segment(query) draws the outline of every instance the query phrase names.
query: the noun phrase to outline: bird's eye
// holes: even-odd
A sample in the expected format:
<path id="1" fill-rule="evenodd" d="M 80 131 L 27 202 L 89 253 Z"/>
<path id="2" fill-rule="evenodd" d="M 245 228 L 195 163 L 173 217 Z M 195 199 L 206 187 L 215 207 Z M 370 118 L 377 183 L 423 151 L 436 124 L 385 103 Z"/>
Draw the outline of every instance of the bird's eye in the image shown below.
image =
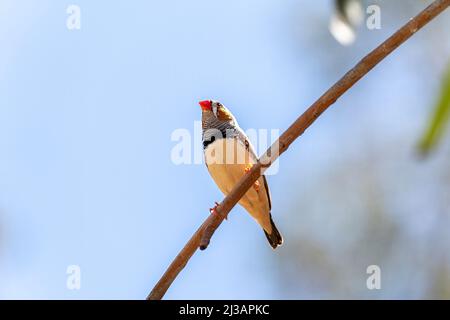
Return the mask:
<path id="1" fill-rule="evenodd" d="M 222 107 L 222 104 L 221 103 L 217 103 L 218 108 L 219 107 Z"/>

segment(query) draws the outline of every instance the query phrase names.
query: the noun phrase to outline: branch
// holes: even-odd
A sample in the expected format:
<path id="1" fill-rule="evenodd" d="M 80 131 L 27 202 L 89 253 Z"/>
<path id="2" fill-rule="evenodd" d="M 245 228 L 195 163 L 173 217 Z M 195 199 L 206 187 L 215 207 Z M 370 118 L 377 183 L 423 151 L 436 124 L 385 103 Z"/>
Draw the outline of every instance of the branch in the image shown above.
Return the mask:
<path id="1" fill-rule="evenodd" d="M 293 141 L 297 139 L 319 116 L 350 88 L 380 62 L 429 22 L 450 6 L 450 0 L 436 0 L 429 6 L 397 31 L 389 38 L 366 56 L 352 69 L 348 72 L 303 113 L 279 138 L 266 152 L 247 174 L 243 176 L 233 189 L 217 207 L 217 214 L 211 214 L 197 230 L 165 272 L 148 296 L 147 300 L 158 300 L 162 298 L 172 283 L 198 248 L 204 250 L 208 245 L 213 234 L 231 210 L 263 173 L 280 155 L 286 151 Z"/>

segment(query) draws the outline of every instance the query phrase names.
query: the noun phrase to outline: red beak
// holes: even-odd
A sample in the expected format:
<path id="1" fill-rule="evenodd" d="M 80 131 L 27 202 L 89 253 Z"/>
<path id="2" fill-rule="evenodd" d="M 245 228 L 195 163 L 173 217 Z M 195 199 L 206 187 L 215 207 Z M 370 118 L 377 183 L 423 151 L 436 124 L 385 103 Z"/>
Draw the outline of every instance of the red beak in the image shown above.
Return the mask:
<path id="1" fill-rule="evenodd" d="M 207 111 L 205 110 L 209 110 L 213 109 L 211 107 L 211 101 L 209 100 L 203 100 L 205 101 L 200 101 L 199 103 L 201 107 L 202 110 Z"/>

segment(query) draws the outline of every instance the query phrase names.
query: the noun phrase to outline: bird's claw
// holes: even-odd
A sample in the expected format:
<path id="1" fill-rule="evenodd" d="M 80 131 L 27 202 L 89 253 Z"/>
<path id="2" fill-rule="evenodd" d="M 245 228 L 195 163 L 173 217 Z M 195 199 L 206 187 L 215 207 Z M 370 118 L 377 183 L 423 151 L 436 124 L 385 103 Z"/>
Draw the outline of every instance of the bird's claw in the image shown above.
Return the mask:
<path id="1" fill-rule="evenodd" d="M 256 181 L 253 186 L 253 187 L 257 193 L 258 191 L 259 193 L 260 187 L 260 182 L 258 181 Z M 244 171 L 246 174 L 249 173 L 253 165 L 254 164 L 250 164 L 245 167 Z"/>
<path id="2" fill-rule="evenodd" d="M 214 207 L 209 209 L 209 210 L 211 214 L 216 213 L 217 215 L 217 210 L 216 210 L 219 205 L 218 202 L 215 202 L 215 206 Z"/>
<path id="3" fill-rule="evenodd" d="M 217 209 L 217 208 L 219 205 L 219 203 L 217 202 L 215 202 L 215 206 L 214 207 L 209 209 L 209 210 L 211 214 L 218 214 Z M 225 220 L 228 220 L 228 214 L 225 218 Z"/>

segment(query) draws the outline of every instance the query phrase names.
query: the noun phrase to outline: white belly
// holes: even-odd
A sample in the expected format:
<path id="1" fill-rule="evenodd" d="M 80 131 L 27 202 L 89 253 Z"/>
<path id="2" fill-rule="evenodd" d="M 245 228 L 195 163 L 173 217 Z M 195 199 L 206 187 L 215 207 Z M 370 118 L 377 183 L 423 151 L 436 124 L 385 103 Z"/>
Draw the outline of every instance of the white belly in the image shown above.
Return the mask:
<path id="1" fill-rule="evenodd" d="M 209 171 L 213 179 L 220 189 L 225 195 L 229 194 L 232 189 L 244 174 L 247 167 L 252 164 L 255 164 L 257 160 L 255 155 L 247 151 L 246 146 L 234 137 L 229 139 L 220 139 L 209 145 L 205 152 L 205 160 Z M 259 188 L 251 187 L 249 190 L 239 202 L 249 213 L 267 232 L 271 233 L 270 213 L 269 200 L 263 177 L 259 177 Z"/>

